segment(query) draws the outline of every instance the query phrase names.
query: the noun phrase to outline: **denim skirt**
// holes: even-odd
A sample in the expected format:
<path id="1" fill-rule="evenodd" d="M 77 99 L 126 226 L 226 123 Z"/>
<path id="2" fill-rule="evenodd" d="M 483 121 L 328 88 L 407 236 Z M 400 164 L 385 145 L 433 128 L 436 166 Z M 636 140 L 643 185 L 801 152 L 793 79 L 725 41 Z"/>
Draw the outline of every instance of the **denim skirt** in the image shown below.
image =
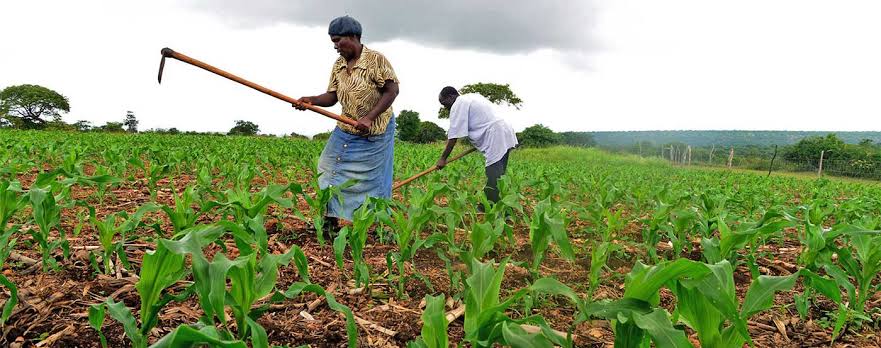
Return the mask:
<path id="1" fill-rule="evenodd" d="M 337 127 L 333 131 L 321 154 L 318 166 L 319 176 L 319 187 L 323 189 L 332 186 L 339 186 L 350 180 L 355 181 L 354 185 L 343 190 L 339 199 L 331 199 L 327 208 L 327 216 L 351 220 L 353 213 L 369 197 L 390 198 L 393 181 L 393 163 L 396 122 L 393 114 L 384 134 L 368 136 L 350 134 Z"/>

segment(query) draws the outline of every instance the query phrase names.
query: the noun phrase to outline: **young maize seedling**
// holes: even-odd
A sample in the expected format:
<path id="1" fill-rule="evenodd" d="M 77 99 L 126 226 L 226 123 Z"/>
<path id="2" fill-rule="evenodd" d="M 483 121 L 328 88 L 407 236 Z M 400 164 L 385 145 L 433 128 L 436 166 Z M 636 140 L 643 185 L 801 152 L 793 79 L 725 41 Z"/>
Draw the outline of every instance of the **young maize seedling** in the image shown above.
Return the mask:
<path id="1" fill-rule="evenodd" d="M 410 199 L 410 204 L 406 209 L 407 214 L 403 213 L 404 209 L 391 209 L 375 212 L 377 220 L 384 225 L 391 227 L 394 232 L 393 239 L 398 247 L 398 251 L 390 252 L 386 257 L 390 272 L 388 276 L 392 277 L 392 270 L 397 270 L 397 292 L 399 296 L 403 296 L 404 285 L 411 276 L 423 280 L 430 289 L 431 287 L 430 281 L 418 272 L 408 276 L 406 270 L 406 264 L 411 263 L 417 252 L 424 246 L 429 246 L 446 237 L 442 235 L 434 235 L 426 239 L 422 238 L 420 234 L 427 222 L 435 217 L 430 207 L 434 204 L 434 196 L 447 189 L 445 185 L 437 185 L 429 189 L 425 193 L 411 192 Z"/>
<path id="2" fill-rule="evenodd" d="M 106 308 L 103 303 L 101 304 L 91 305 L 88 310 L 88 318 L 89 324 L 92 328 L 98 332 L 99 337 L 102 348 L 107 348 L 107 343 L 106 338 L 103 333 L 102 328 L 105 318 L 106 312 Z"/>
<path id="3" fill-rule="evenodd" d="M 478 348 L 491 347 L 495 344 L 510 345 L 521 347 L 551 347 L 555 345 L 570 347 L 563 338 L 553 334 L 544 319 L 538 316 L 533 316 L 518 320 L 512 320 L 504 312 L 527 293 L 528 289 L 520 289 L 503 301 L 500 300 L 501 285 L 508 259 L 501 261 L 499 268 L 495 268 L 492 261 L 485 263 L 475 260 L 473 271 L 466 281 L 467 285 L 465 296 L 465 341 Z M 529 334 L 519 326 L 524 323 L 531 323 L 538 324 L 542 332 L 537 334 Z"/>
<path id="4" fill-rule="evenodd" d="M 550 198 L 546 198 L 535 205 L 532 217 L 528 219 L 530 230 L 530 240 L 533 256 L 533 261 L 530 268 L 533 277 L 537 276 L 539 267 L 544 259 L 552 241 L 557 245 L 563 257 L 569 260 L 574 260 L 574 252 L 568 237 L 568 233 L 566 230 L 567 218 L 558 206 Z"/>
<path id="5" fill-rule="evenodd" d="M 56 259 L 52 256 L 52 252 L 59 247 L 64 250 L 68 250 L 69 246 L 65 233 L 60 227 L 61 210 L 61 206 L 56 203 L 56 198 L 49 190 L 38 188 L 31 188 L 29 192 L 29 199 L 32 210 L 32 216 L 38 227 L 39 230 L 29 229 L 29 233 L 37 243 L 41 253 L 43 265 L 43 271 L 47 272 L 50 267 L 56 270 L 58 266 Z M 60 238 L 54 240 L 50 240 L 50 233 L 53 228 L 59 230 Z"/>
<path id="6" fill-rule="evenodd" d="M 124 244 L 126 240 L 126 234 L 132 231 L 140 225 L 142 216 L 150 212 L 154 212 L 159 210 L 158 206 L 152 203 L 147 203 L 138 209 L 130 218 L 126 212 L 119 212 L 107 215 L 103 221 L 99 221 L 94 215 L 94 209 L 90 209 L 90 220 L 99 232 L 99 242 L 103 252 L 102 259 L 104 266 L 103 274 L 109 274 L 112 272 L 111 261 L 114 255 L 118 255 L 126 267 L 128 262 L 124 250 Z M 117 235 L 121 237 L 114 244 L 114 239 Z M 101 272 L 96 266 L 96 271 Z"/>
<path id="7" fill-rule="evenodd" d="M 194 226 L 199 215 L 192 208 L 193 202 L 198 200 L 193 186 L 188 187 L 178 195 L 175 188 L 172 186 L 174 202 L 174 206 L 161 205 L 161 210 L 167 215 L 170 222 L 172 223 L 174 236 L 185 230 Z"/>
<path id="8" fill-rule="evenodd" d="M 593 243 L 590 251 L 591 261 L 590 259 L 589 282 L 589 287 L 587 297 L 592 300 L 594 294 L 600 283 L 600 276 L 607 263 L 608 259 L 612 253 L 622 249 L 618 244 L 606 241 Z"/>
<path id="9" fill-rule="evenodd" d="M 3 325 L 9 318 L 13 309 L 18 302 L 18 289 L 16 285 L 4 275 L 0 273 L 0 284 L 8 290 L 10 294 L 9 298 L 3 305 L 2 312 L 0 312 L 0 325 Z M 18 232 L 18 226 L 14 226 L 7 230 L 0 235 L 0 268 L 1 270 L 6 260 L 16 244 L 16 239 L 10 239 L 14 234 Z"/>
<path id="10" fill-rule="evenodd" d="M 425 297 L 426 307 L 421 317 L 423 324 L 420 337 L 416 340 L 408 343 L 407 348 L 449 348 L 448 329 L 448 322 L 444 311 L 445 305 L 445 300 L 444 296 L 434 296 L 428 295 Z"/>
<path id="11" fill-rule="evenodd" d="M 335 311 L 342 313 L 346 319 L 346 326 L 348 337 L 348 347 L 353 348 L 357 347 L 358 329 L 351 309 L 344 305 L 337 302 L 332 294 L 316 284 L 298 282 L 291 285 L 291 287 L 284 293 L 284 297 L 291 299 L 295 298 L 306 292 L 314 293 L 319 296 L 325 297 L 329 308 Z"/>
<path id="12" fill-rule="evenodd" d="M 111 317 L 121 323 L 127 336 L 135 348 L 146 348 L 148 343 L 147 338 L 158 322 L 160 312 L 170 301 L 181 301 L 189 297 L 192 287 L 175 296 L 165 293 L 168 288 L 184 277 L 187 272 L 184 262 L 184 255 L 172 251 L 160 240 L 155 251 L 148 251 L 144 256 L 138 282 L 135 286 L 140 297 L 140 316 L 141 322 L 140 327 L 131 312 L 122 302 L 115 302 L 111 297 L 100 306 L 105 306 Z M 192 233 L 178 243 L 188 243 L 193 236 L 219 235 L 223 231 L 218 227 L 197 227 L 192 229 Z M 95 317 L 99 314 L 96 310 Z"/>
<path id="13" fill-rule="evenodd" d="M 289 186 L 290 191 L 296 194 L 300 193 L 311 209 L 309 213 L 312 224 L 316 231 L 316 236 L 320 244 L 324 245 L 325 241 L 324 234 L 324 226 L 328 203 L 333 199 L 343 200 L 341 193 L 344 189 L 354 185 L 356 181 L 350 180 L 339 186 L 331 186 L 321 189 L 318 182 L 317 175 L 311 184 L 315 192 L 314 198 L 306 193 L 299 184 L 293 183 Z"/>
<path id="14" fill-rule="evenodd" d="M 369 229 L 374 223 L 376 219 L 374 211 L 370 207 L 366 201 L 359 209 L 354 212 L 353 219 L 353 225 L 351 229 L 347 226 L 340 231 L 334 242 L 333 248 L 337 264 L 344 271 L 343 256 L 347 244 L 350 247 L 352 256 L 356 287 L 369 286 L 370 278 L 370 271 L 368 265 L 364 259 L 363 253 L 366 242 Z"/>

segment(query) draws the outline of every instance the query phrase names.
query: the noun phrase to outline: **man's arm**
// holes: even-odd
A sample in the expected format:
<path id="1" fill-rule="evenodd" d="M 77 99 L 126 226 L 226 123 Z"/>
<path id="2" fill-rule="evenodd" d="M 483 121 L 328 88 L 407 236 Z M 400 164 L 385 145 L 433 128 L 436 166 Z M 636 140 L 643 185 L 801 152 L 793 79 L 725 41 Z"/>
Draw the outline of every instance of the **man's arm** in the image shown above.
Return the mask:
<path id="1" fill-rule="evenodd" d="M 446 166 L 448 158 L 454 148 L 456 144 L 458 139 L 449 139 L 447 142 L 446 147 L 436 165 L 438 169 L 442 169 Z"/>

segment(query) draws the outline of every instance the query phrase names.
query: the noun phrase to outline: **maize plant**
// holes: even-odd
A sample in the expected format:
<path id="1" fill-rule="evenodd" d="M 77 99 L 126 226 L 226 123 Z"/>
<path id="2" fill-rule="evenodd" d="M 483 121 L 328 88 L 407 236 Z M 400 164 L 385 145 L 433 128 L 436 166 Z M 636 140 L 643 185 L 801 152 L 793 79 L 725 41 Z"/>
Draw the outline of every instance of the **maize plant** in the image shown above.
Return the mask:
<path id="1" fill-rule="evenodd" d="M 726 260 L 735 265 L 739 263 L 738 256 L 742 255 L 747 257 L 750 265 L 755 265 L 755 251 L 758 247 L 757 243 L 770 235 L 781 231 L 785 228 L 795 225 L 796 218 L 779 208 L 775 208 L 764 213 L 761 219 L 755 222 L 743 221 L 733 230 L 728 225 L 724 216 L 719 216 L 715 221 L 714 226 L 718 227 L 719 237 L 703 237 L 701 241 L 702 251 L 707 262 L 714 263 Z M 744 255 L 743 250 L 748 247 L 748 253 Z"/>
<path id="2" fill-rule="evenodd" d="M 316 231 L 316 236 L 320 244 L 324 245 L 325 241 L 324 236 L 324 229 L 325 217 L 328 205 L 332 199 L 338 199 L 342 202 L 342 197 L 340 194 L 342 190 L 355 184 L 355 182 L 351 180 L 339 186 L 330 186 L 323 189 L 318 185 L 317 177 L 312 181 L 311 185 L 315 193 L 314 197 L 307 194 L 298 183 L 290 183 L 289 190 L 294 193 L 302 195 L 310 208 L 309 217 Z M 295 214 L 300 214 L 296 210 Z"/>
<path id="3" fill-rule="evenodd" d="M 376 212 L 376 217 L 383 225 L 391 227 L 394 232 L 393 239 L 398 247 L 397 251 L 390 252 L 386 257 L 390 279 L 393 277 L 397 279 L 397 292 L 400 297 L 404 294 L 404 285 L 411 276 L 421 279 L 430 289 L 432 284 L 422 274 L 417 272 L 409 274 L 406 270 L 406 265 L 410 264 L 418 251 L 425 246 L 429 246 L 446 237 L 441 235 L 434 235 L 424 240 L 420 234 L 427 222 L 435 216 L 430 208 L 434 203 L 434 197 L 447 189 L 445 185 L 436 185 L 423 193 L 411 192 L 410 199 L 410 204 L 406 209 L 406 215 L 403 208 L 382 210 Z M 392 270 L 396 270 L 397 274 L 392 277 Z"/>
<path id="4" fill-rule="evenodd" d="M 600 283 L 600 278 L 601 274 L 604 269 L 611 254 L 621 249 L 622 248 L 618 245 L 608 241 L 593 242 L 590 252 L 589 288 L 587 294 L 588 298 L 592 298 Z"/>
<path id="5" fill-rule="evenodd" d="M 265 187 L 256 193 L 252 193 L 246 189 L 237 188 L 226 191 L 227 201 L 222 204 L 232 209 L 234 218 L 239 221 L 246 218 L 253 218 L 259 215 L 265 214 L 270 204 L 274 203 L 284 208 L 292 209 L 293 205 L 292 200 L 282 196 L 292 187 L 272 184 Z M 211 209 L 207 205 L 203 210 Z"/>
<path id="6" fill-rule="evenodd" d="M 199 215 L 193 210 L 192 206 L 197 197 L 192 186 L 190 186 L 178 195 L 173 187 L 174 206 L 161 205 L 161 209 L 167 216 L 173 227 L 173 231 L 175 235 L 195 225 L 196 220 Z"/>
<path id="7" fill-rule="evenodd" d="M 99 337 L 102 348 L 107 348 L 107 341 L 102 329 L 105 320 L 106 314 L 106 308 L 104 304 L 91 305 L 88 310 L 88 319 L 90 327 L 91 327 L 98 332 Z"/>
<path id="8" fill-rule="evenodd" d="M 3 325 L 9 318 L 13 309 L 18 302 L 18 289 L 16 285 L 4 275 L 0 273 L 0 284 L 8 290 L 10 294 L 9 299 L 3 304 L 2 311 L 0 314 L 0 325 Z M 18 231 L 18 227 L 15 226 L 1 233 L 0 236 L 0 268 L 1 270 L 6 260 L 16 244 L 16 239 L 10 238 Z"/>
<path id="9" fill-rule="evenodd" d="M 147 347 L 149 334 L 158 322 L 159 314 L 163 307 L 172 301 L 181 301 L 189 297 L 191 287 L 177 295 L 168 294 L 167 289 L 183 278 L 187 271 L 184 262 L 184 255 L 175 253 L 164 244 L 160 242 L 154 251 L 149 251 L 144 255 L 138 281 L 135 286 L 140 297 L 140 305 L 139 316 L 141 322 L 139 326 L 130 310 L 121 302 L 115 302 L 112 298 L 108 298 L 101 306 L 105 307 L 110 316 L 122 324 L 126 335 L 135 348 Z M 205 243 L 214 236 L 218 236 L 224 231 L 217 227 L 194 227 L 192 232 L 176 243 L 190 243 L 193 238 L 202 237 L 201 242 Z M 103 309 L 94 309 L 94 319 L 90 311 L 90 322 L 94 321 L 96 327 L 103 314 Z M 96 330 L 100 331 L 100 325 Z"/>
<path id="10" fill-rule="evenodd" d="M 69 246 L 65 232 L 60 228 L 61 210 L 61 206 L 57 204 L 56 198 L 51 192 L 46 189 L 36 188 L 31 187 L 28 194 L 34 220 L 38 227 L 37 231 L 31 227 L 28 232 L 37 243 L 42 256 L 43 270 L 45 273 L 49 268 L 58 269 L 57 261 L 52 254 L 55 249 L 62 248 L 66 256 Z M 60 237 L 52 240 L 50 234 L 53 229 L 58 230 Z"/>
<path id="11" fill-rule="evenodd" d="M 833 336 L 837 336 L 841 329 L 849 322 L 863 323 L 873 321 L 866 311 L 867 300 L 880 291 L 881 287 L 876 284 L 877 275 L 881 270 L 881 231 L 879 231 L 879 220 L 867 219 L 860 225 L 839 225 L 826 232 L 821 229 L 807 227 L 814 232 L 813 243 L 814 265 L 820 265 L 827 275 L 831 276 L 836 285 L 833 292 L 832 286 L 825 284 L 824 279 L 818 276 L 812 278 L 809 284 L 810 288 L 833 300 L 839 307 L 839 314 L 834 329 Z M 804 316 L 809 299 L 809 292 L 797 298 L 798 310 Z M 847 301 L 839 297 L 839 289 L 843 289 L 847 296 Z M 817 250 L 818 245 L 823 245 L 823 249 Z"/>
<path id="12" fill-rule="evenodd" d="M 529 234 L 533 257 L 533 261 L 531 265 L 530 270 L 533 276 L 537 275 L 539 267 L 546 256 L 546 252 L 550 249 L 551 240 L 558 247 L 562 256 L 569 260 L 574 260 L 575 255 L 566 230 L 567 222 L 567 218 L 558 206 L 549 197 L 544 200 L 537 203 L 534 209 L 532 217 L 528 219 L 530 229 Z"/>
<path id="13" fill-rule="evenodd" d="M 329 308 L 333 310 L 341 313 L 345 316 L 346 324 L 346 328 L 348 336 L 348 347 L 353 348 L 357 347 L 357 342 L 358 332 L 353 313 L 350 308 L 337 302 L 332 294 L 316 284 L 299 282 L 291 285 L 291 287 L 284 293 L 284 297 L 289 298 L 295 298 L 306 292 L 312 293 L 325 298 Z"/>
<path id="14" fill-rule="evenodd" d="M 365 202 L 361 207 L 354 212 L 352 228 L 344 227 L 339 233 L 334 242 L 333 248 L 337 264 L 343 270 L 343 255 L 346 245 L 350 247 L 352 257 L 356 287 L 368 286 L 370 281 L 370 271 L 368 265 L 364 260 L 363 252 L 365 247 L 369 230 L 376 220 L 376 216 L 369 202 Z"/>
<path id="15" fill-rule="evenodd" d="M 536 316 L 515 320 L 506 316 L 505 311 L 526 294 L 529 289 L 520 289 L 503 301 L 500 299 L 501 285 L 508 259 L 501 261 L 499 268 L 493 267 L 493 260 L 486 263 L 475 261 L 472 273 L 466 281 L 467 286 L 465 294 L 465 320 L 464 324 L 465 340 L 475 347 L 491 347 L 495 344 L 510 345 L 521 347 L 551 347 L 555 345 L 567 347 L 572 345 L 566 343 L 566 338 L 560 337 L 552 332 L 542 317 Z M 527 323 L 537 324 L 542 328 L 542 332 L 535 334 L 527 333 L 520 325 Z"/>
<path id="16" fill-rule="evenodd" d="M 408 348 L 449 348 L 448 327 L 448 323 L 444 310 L 445 300 L 444 296 L 434 296 L 428 295 L 425 297 L 426 307 L 421 316 L 423 323 L 420 337 L 416 340 L 408 343 Z"/>
<path id="17" fill-rule="evenodd" d="M 92 223 L 98 231 L 98 239 L 103 252 L 102 259 L 104 265 L 103 274 L 110 274 L 113 269 L 111 265 L 111 261 L 114 255 L 117 255 L 125 267 L 130 269 L 124 249 L 124 245 L 126 240 L 126 234 L 132 231 L 140 225 L 143 215 L 152 212 L 159 210 L 159 207 L 152 203 L 148 203 L 138 209 L 134 215 L 130 217 L 125 211 L 107 215 L 104 220 L 99 221 L 94 214 L 94 209 L 90 210 L 90 219 Z M 97 272 L 101 273 L 100 269 L 95 261 L 94 257 L 90 255 L 90 259 Z M 114 238 L 119 235 L 119 240 L 114 243 Z"/>
<path id="18" fill-rule="evenodd" d="M 745 323 L 750 317 L 771 307 L 776 292 L 789 290 L 793 287 L 800 273 L 781 277 L 761 276 L 752 283 L 742 304 L 738 303 L 734 287 L 733 267 L 726 261 L 711 265 L 683 259 L 648 267 L 638 262 L 627 278 L 624 297 L 619 300 L 593 303 L 581 298 L 567 286 L 553 279 L 545 278 L 536 282 L 531 289 L 538 292 L 567 296 L 580 311 L 576 323 L 595 317 L 605 318 L 614 322 L 616 347 L 640 347 L 651 341 L 657 346 L 692 347 L 684 332 L 674 327 L 673 318 L 690 327 L 697 333 L 702 347 L 742 347 L 744 343 L 752 343 Z M 658 306 L 660 287 L 671 285 L 677 301 L 676 309 L 673 317 Z"/>

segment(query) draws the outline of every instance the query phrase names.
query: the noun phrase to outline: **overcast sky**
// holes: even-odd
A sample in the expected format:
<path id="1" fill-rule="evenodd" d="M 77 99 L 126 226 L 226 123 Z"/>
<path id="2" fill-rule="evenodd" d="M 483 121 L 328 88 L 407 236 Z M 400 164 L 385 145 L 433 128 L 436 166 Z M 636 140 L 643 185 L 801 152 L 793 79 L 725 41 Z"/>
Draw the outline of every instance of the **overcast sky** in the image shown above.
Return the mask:
<path id="1" fill-rule="evenodd" d="M 442 86 L 484 82 L 508 83 L 524 101 L 522 109 L 501 108 L 497 110 L 518 130 L 539 122 L 557 131 L 706 129 L 787 130 L 881 130 L 881 1 L 741 0 L 736 1 L 674 0 L 537 1 L 533 0 L 359 1 L 217 0 L 89 1 L 0 1 L 0 88 L 18 84 L 40 84 L 69 97 L 72 111 L 63 117 L 67 121 L 88 120 L 98 125 L 108 121 L 121 121 L 127 110 L 135 111 L 141 129 L 177 127 L 182 130 L 227 131 L 238 118 L 256 122 L 265 134 L 312 134 L 331 129 L 335 122 L 313 113 L 293 110 L 287 104 L 178 61 L 168 61 L 162 86 L 155 82 L 161 48 L 166 46 L 293 97 L 323 93 L 336 54 L 326 33 L 328 21 L 346 13 L 362 21 L 366 46 L 386 54 L 401 81 L 401 92 L 393 108 L 417 110 L 423 118 L 447 127 L 447 123 L 436 119 L 438 92 Z"/>

